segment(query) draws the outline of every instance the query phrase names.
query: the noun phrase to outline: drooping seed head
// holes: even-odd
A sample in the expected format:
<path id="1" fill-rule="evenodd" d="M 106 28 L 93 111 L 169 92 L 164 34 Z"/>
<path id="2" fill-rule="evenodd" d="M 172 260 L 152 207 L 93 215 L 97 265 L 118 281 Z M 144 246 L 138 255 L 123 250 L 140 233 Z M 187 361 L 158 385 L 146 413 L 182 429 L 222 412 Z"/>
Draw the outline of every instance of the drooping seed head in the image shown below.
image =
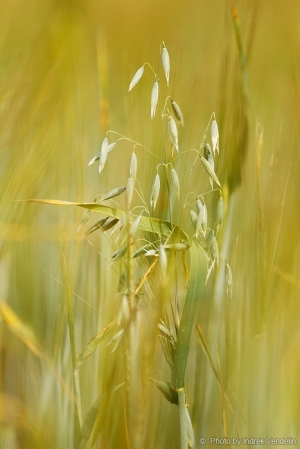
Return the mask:
<path id="1" fill-rule="evenodd" d="M 170 68 L 170 60 L 168 52 L 166 47 L 164 46 L 163 46 L 161 55 L 162 63 L 165 75 L 166 76 L 167 86 L 169 86 Z"/>
<path id="2" fill-rule="evenodd" d="M 172 109 L 176 118 L 183 127 L 184 125 L 184 120 L 183 115 L 180 108 L 176 102 L 172 100 L 171 101 Z"/>
<path id="3" fill-rule="evenodd" d="M 218 180 L 217 176 L 214 171 L 211 165 L 210 164 L 204 157 L 200 156 L 201 161 L 205 169 L 209 175 L 216 183 L 217 184 L 221 187 L 220 181 Z"/>
<path id="4" fill-rule="evenodd" d="M 220 197 L 217 204 L 217 223 L 218 225 L 222 225 L 224 220 L 224 201 L 222 196 L 220 196 Z"/>
<path id="5" fill-rule="evenodd" d="M 121 194 L 126 190 L 126 187 L 120 187 L 116 188 L 111 191 L 106 195 L 99 201 L 96 202 L 98 202 L 105 201 L 120 195 Z"/>
<path id="6" fill-rule="evenodd" d="M 175 192 L 179 199 L 180 193 L 180 184 L 179 179 L 177 173 L 173 167 L 171 169 L 171 178 L 172 184 L 174 188 Z"/>
<path id="7" fill-rule="evenodd" d="M 159 254 L 159 262 L 160 266 L 163 276 L 165 276 L 167 272 L 167 257 L 165 249 L 163 245 L 161 244 L 160 243 Z"/>
<path id="8" fill-rule="evenodd" d="M 211 251 L 213 259 L 214 260 L 215 260 L 217 265 L 218 265 L 219 257 L 219 253 L 218 244 L 215 236 L 213 235 L 211 243 Z"/>
<path id="9" fill-rule="evenodd" d="M 99 155 L 99 173 L 101 173 L 103 169 L 107 158 L 108 152 L 108 139 L 105 137 L 102 143 Z"/>
<path id="10" fill-rule="evenodd" d="M 227 261 L 226 260 L 225 269 L 225 277 L 226 291 L 228 295 L 229 293 L 231 297 L 232 295 L 233 285 L 232 276 L 232 272 L 230 267 Z"/>
<path id="11" fill-rule="evenodd" d="M 108 145 L 108 153 L 113 150 L 113 149 L 115 146 L 117 142 L 112 142 L 112 143 Z"/>
<path id="12" fill-rule="evenodd" d="M 173 149 L 174 146 L 179 154 L 178 139 L 178 133 L 176 124 L 172 116 L 170 114 L 168 117 L 168 134 L 169 140 Z"/>
<path id="13" fill-rule="evenodd" d="M 132 178 L 128 178 L 127 183 L 126 191 L 127 203 L 127 208 L 129 209 L 131 204 L 133 195 L 134 187 L 134 183 Z"/>
<path id="14" fill-rule="evenodd" d="M 205 240 L 206 246 L 209 248 L 211 245 L 214 235 L 214 230 L 212 229 L 210 229 L 206 231 Z"/>
<path id="15" fill-rule="evenodd" d="M 203 208 L 203 205 L 200 199 L 198 197 L 196 200 L 196 205 L 198 214 L 200 213 Z"/>
<path id="16" fill-rule="evenodd" d="M 142 216 L 140 214 L 139 216 L 135 218 L 130 227 L 130 235 L 134 237 L 137 232 L 138 231 L 141 219 Z"/>
<path id="17" fill-rule="evenodd" d="M 205 218 L 205 209 L 206 208 L 202 207 L 198 214 L 196 226 L 196 238 L 198 238 L 199 232 L 203 233 L 202 228 L 203 222 Z"/>
<path id="18" fill-rule="evenodd" d="M 133 182 L 134 185 L 135 183 L 137 171 L 137 157 L 134 151 L 131 156 L 129 172 L 129 177 L 132 178 Z"/>
<path id="19" fill-rule="evenodd" d="M 195 211 L 194 212 L 191 208 L 190 210 L 190 215 L 192 223 L 194 228 L 196 229 L 197 226 L 198 216 Z"/>
<path id="20" fill-rule="evenodd" d="M 151 119 L 153 119 L 155 115 L 156 111 L 157 103 L 158 103 L 159 87 L 158 81 L 155 81 L 155 82 L 152 89 L 151 96 Z"/>
<path id="21" fill-rule="evenodd" d="M 153 209 L 154 210 L 156 206 L 159 195 L 160 189 L 160 178 L 158 174 L 156 174 L 153 184 L 150 197 L 150 204 Z"/>
<path id="22" fill-rule="evenodd" d="M 190 245 L 186 242 L 182 241 L 183 242 L 178 242 L 170 244 L 166 244 L 164 247 L 166 251 L 183 251 L 189 249 Z"/>
<path id="23" fill-rule="evenodd" d="M 204 233 L 206 233 L 207 227 L 208 218 L 207 209 L 207 208 L 205 204 L 203 205 L 204 211 L 204 217 L 202 225 Z"/>
<path id="24" fill-rule="evenodd" d="M 119 260 L 125 255 L 127 250 L 127 246 L 124 246 L 120 248 L 116 251 L 114 253 L 112 256 L 113 262 L 115 262 Z"/>
<path id="25" fill-rule="evenodd" d="M 211 137 L 213 153 L 215 154 L 216 149 L 217 150 L 219 154 L 219 135 L 218 126 L 216 121 L 215 118 L 212 122 L 211 127 Z"/>
<path id="26" fill-rule="evenodd" d="M 130 84 L 128 91 L 129 91 L 138 83 L 142 76 L 144 72 L 144 66 L 140 67 L 142 68 L 139 68 L 133 77 Z"/>

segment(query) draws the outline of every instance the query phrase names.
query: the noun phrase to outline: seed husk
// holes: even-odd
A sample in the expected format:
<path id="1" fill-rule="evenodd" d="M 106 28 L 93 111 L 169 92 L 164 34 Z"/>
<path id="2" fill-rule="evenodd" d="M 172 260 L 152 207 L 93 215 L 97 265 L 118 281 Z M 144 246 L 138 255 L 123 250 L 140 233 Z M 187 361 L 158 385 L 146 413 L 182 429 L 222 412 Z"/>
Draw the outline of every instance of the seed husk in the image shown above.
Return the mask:
<path id="1" fill-rule="evenodd" d="M 172 100 L 171 99 L 171 104 L 173 112 L 176 118 L 183 127 L 184 125 L 184 120 L 183 115 L 180 108 L 176 102 Z"/>
<path id="2" fill-rule="evenodd" d="M 204 156 L 205 158 L 211 166 L 213 171 L 214 171 L 214 160 L 211 148 L 207 140 L 204 146 Z M 210 176 L 209 180 L 212 188 L 213 190 L 213 181 Z"/>
<path id="3" fill-rule="evenodd" d="M 205 169 L 209 175 L 216 183 L 217 184 L 221 187 L 221 185 L 217 177 L 217 176 L 214 171 L 209 162 L 202 156 L 200 156 L 201 161 Z"/>
<path id="4" fill-rule="evenodd" d="M 211 249 L 213 260 L 215 260 L 217 265 L 218 265 L 219 257 L 219 253 L 218 244 L 215 236 L 213 235 L 211 243 Z"/>
<path id="5" fill-rule="evenodd" d="M 226 260 L 225 269 L 225 277 L 226 291 L 228 295 L 229 293 L 231 297 L 232 295 L 233 284 L 232 279 L 232 272 L 230 267 L 227 261 Z"/>
<path id="6" fill-rule="evenodd" d="M 143 66 L 139 68 L 133 77 L 130 84 L 128 91 L 129 91 L 138 83 L 142 76 L 144 72 L 144 66 Z"/>
<path id="7" fill-rule="evenodd" d="M 129 177 L 133 179 L 133 183 L 135 184 L 136 177 L 137 171 L 137 157 L 134 151 L 131 156 L 130 165 L 129 173 Z"/>
<path id="8" fill-rule="evenodd" d="M 154 210 L 156 206 L 159 195 L 160 189 L 160 178 L 158 174 L 156 174 L 153 184 L 151 193 L 150 198 L 150 204 L 153 209 Z"/>
<path id="9" fill-rule="evenodd" d="M 212 271 L 213 271 L 215 263 L 215 260 L 213 260 L 211 265 L 209 269 L 208 270 L 205 283 L 206 284 L 210 276 Z"/>
<path id="10" fill-rule="evenodd" d="M 100 156 L 100 152 L 96 154 L 89 162 L 87 166 L 90 166 L 91 165 L 98 160 L 99 160 Z"/>
<path id="11" fill-rule="evenodd" d="M 117 224 L 119 220 L 118 219 L 113 217 L 109 217 L 102 226 L 102 229 L 104 232 L 110 229 Z"/>
<path id="12" fill-rule="evenodd" d="M 197 218 L 196 229 L 196 238 L 198 238 L 199 232 L 202 232 L 202 228 L 203 222 L 205 218 L 205 211 L 204 207 L 202 207 L 199 213 Z"/>
<path id="13" fill-rule="evenodd" d="M 104 231 L 103 226 L 108 219 L 108 217 L 106 217 L 102 219 L 95 223 L 86 231 L 85 236 L 87 236 L 91 234 L 99 229 L 102 229 L 100 230 Z"/>
<path id="14" fill-rule="evenodd" d="M 219 154 L 219 135 L 218 126 L 216 121 L 215 118 L 212 122 L 211 127 L 211 136 L 213 153 L 215 154 L 216 149 Z"/>
<path id="15" fill-rule="evenodd" d="M 102 143 L 100 151 L 99 162 L 99 173 L 101 173 L 103 169 L 107 158 L 108 152 L 108 139 L 105 137 Z"/>
<path id="16" fill-rule="evenodd" d="M 155 256 L 158 257 L 158 254 L 157 254 L 155 249 L 151 249 L 151 250 L 146 251 L 144 255 L 147 257 L 151 256 Z"/>
<path id="17" fill-rule="evenodd" d="M 155 115 L 156 111 L 157 103 L 158 103 L 159 87 L 158 81 L 155 81 L 155 82 L 152 89 L 151 96 L 151 119 L 153 119 Z"/>
<path id="18" fill-rule="evenodd" d="M 188 243 L 184 242 L 176 242 L 178 243 L 168 244 L 164 246 L 164 247 L 166 251 L 183 251 L 189 248 L 191 246 Z"/>
<path id="19" fill-rule="evenodd" d="M 140 214 L 139 216 L 135 218 L 130 227 L 130 233 L 133 237 L 136 234 L 139 228 L 140 223 L 141 219 L 142 216 Z"/>
<path id="20" fill-rule="evenodd" d="M 199 214 L 203 208 L 203 205 L 200 199 L 198 197 L 196 200 L 196 205 L 198 213 Z"/>
<path id="21" fill-rule="evenodd" d="M 134 187 L 134 183 L 132 178 L 130 176 L 127 181 L 126 193 L 127 199 L 127 204 L 128 210 L 131 204 L 133 195 Z"/>
<path id="22" fill-rule="evenodd" d="M 217 204 L 217 223 L 218 225 L 222 225 L 224 220 L 224 200 L 222 196 L 220 196 L 220 197 Z"/>
<path id="23" fill-rule="evenodd" d="M 127 250 L 127 246 L 126 245 L 120 248 L 116 251 L 114 253 L 112 256 L 113 262 L 115 262 L 119 260 L 125 255 Z"/>
<path id="24" fill-rule="evenodd" d="M 111 233 L 110 235 L 112 235 L 119 230 L 122 230 L 123 227 L 127 218 L 127 214 L 123 214 L 120 218 L 118 222 L 114 227 L 114 228 Z"/>
<path id="25" fill-rule="evenodd" d="M 190 209 L 190 215 L 192 223 L 195 229 L 196 229 L 197 226 L 198 216 L 194 210 Z"/>
<path id="26" fill-rule="evenodd" d="M 117 196 L 118 196 L 123 193 L 126 189 L 125 185 L 124 187 L 120 187 L 116 188 L 111 191 L 100 200 L 100 202 L 103 201 L 108 200 Z"/>
<path id="27" fill-rule="evenodd" d="M 206 233 L 205 238 L 205 242 L 208 248 L 210 247 L 214 236 L 214 231 L 211 229 L 209 229 Z"/>
<path id="28" fill-rule="evenodd" d="M 100 152 L 98 152 L 89 162 L 87 166 L 93 165 L 92 164 L 100 159 Z M 109 143 L 107 152 L 108 153 L 113 149 L 117 142 L 114 142 L 110 144 Z"/>
<path id="29" fill-rule="evenodd" d="M 108 154 L 111 150 L 112 152 L 112 150 L 115 146 L 117 142 L 112 142 L 112 143 L 108 145 Z"/>
<path id="30" fill-rule="evenodd" d="M 175 147 L 177 152 L 179 153 L 178 140 L 178 133 L 176 124 L 172 116 L 170 114 L 168 117 L 168 134 L 169 140 L 172 146 L 172 148 Z"/>
<path id="31" fill-rule="evenodd" d="M 152 246 L 152 244 L 150 243 L 148 244 L 147 244 L 138 249 L 133 255 L 133 258 L 135 258 L 145 254 Z"/>
<path id="32" fill-rule="evenodd" d="M 205 204 L 203 205 L 204 211 L 204 217 L 202 225 L 204 233 L 206 233 L 207 227 L 208 216 L 207 213 L 207 208 Z"/>
<path id="33" fill-rule="evenodd" d="M 172 404 L 178 404 L 178 395 L 177 391 L 172 388 L 170 382 L 158 381 L 154 379 L 151 379 L 162 393 L 167 400 Z"/>
<path id="34" fill-rule="evenodd" d="M 167 86 L 169 86 L 170 67 L 170 60 L 168 52 L 166 47 L 164 46 L 163 46 L 161 55 L 162 61 L 162 63 L 166 79 L 167 83 Z"/>
<path id="35" fill-rule="evenodd" d="M 166 275 L 167 271 L 167 257 L 165 249 L 163 245 L 161 244 L 160 243 L 159 254 L 159 262 L 161 270 L 164 276 Z"/>
<path id="36" fill-rule="evenodd" d="M 126 294 L 124 294 L 122 298 L 121 304 L 119 309 L 117 325 L 118 324 L 119 327 L 123 318 L 126 324 L 128 322 L 130 318 L 130 311 L 128 301 Z"/>
<path id="37" fill-rule="evenodd" d="M 171 179 L 175 192 L 179 199 L 180 193 L 180 184 L 179 179 L 177 173 L 173 167 L 171 169 Z"/>

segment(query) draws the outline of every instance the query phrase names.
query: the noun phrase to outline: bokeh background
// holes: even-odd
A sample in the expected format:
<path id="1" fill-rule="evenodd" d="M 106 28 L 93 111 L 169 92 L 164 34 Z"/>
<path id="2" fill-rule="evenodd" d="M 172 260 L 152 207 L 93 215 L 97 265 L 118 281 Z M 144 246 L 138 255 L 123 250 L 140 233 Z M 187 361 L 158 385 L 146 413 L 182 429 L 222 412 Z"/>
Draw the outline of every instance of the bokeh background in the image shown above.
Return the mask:
<path id="1" fill-rule="evenodd" d="M 225 391 L 230 405 L 224 403 L 224 398 L 195 334 L 187 371 L 187 391 L 197 448 L 199 437 L 291 437 L 300 440 L 299 421 L 300 414 L 299 251 L 300 186 L 299 182 L 300 68 L 299 3 L 295 0 L 235 1 L 247 64 L 246 95 L 239 51 L 229 1 L 190 0 L 139 2 L 134 1 L 30 0 L 1 2 L 0 71 L 0 293 L 2 319 L 0 326 L 0 448 L 69 448 L 74 446 L 72 363 L 65 298 L 71 292 L 74 302 L 74 322 L 77 353 L 98 332 L 114 319 L 120 307 L 119 283 L 120 263 L 110 267 L 111 257 L 118 245 L 99 232 L 87 239 L 77 232 L 83 212 L 75 207 L 65 208 L 17 201 L 32 198 L 46 198 L 88 202 L 120 185 L 126 185 L 132 145 L 124 143 L 112 151 L 100 177 L 96 165 L 86 166 L 98 150 L 107 130 L 114 130 L 144 144 L 156 154 L 163 154 L 160 121 L 150 119 L 150 96 L 154 77 L 148 69 L 138 85 L 128 94 L 128 87 L 134 73 L 146 60 L 157 70 L 161 41 L 165 42 L 171 58 L 170 89 L 161 81 L 161 96 L 171 95 L 181 107 L 185 120 L 179 139 L 181 149 L 198 148 L 212 113 L 216 112 L 220 133 L 220 155 L 215 169 L 224 186 L 229 210 L 220 245 L 232 267 L 234 288 L 232 297 L 221 293 L 217 271 L 209 282 L 198 321 L 217 365 L 218 356 Z M 151 350 L 145 352 L 142 404 L 137 404 L 138 423 L 143 429 L 140 447 L 155 448 L 179 447 L 177 409 L 167 402 L 148 378 L 169 380 L 170 373 L 157 338 Z M 98 396 L 124 381 L 124 347 L 112 352 L 107 340 L 79 369 L 83 417 Z M 123 386 L 108 398 L 100 412 L 97 432 L 87 448 L 129 448 Z M 186 192 L 208 190 L 207 179 L 195 173 L 190 186 L 189 167 L 195 158 L 188 153 L 175 166 Z M 156 160 L 138 148 L 138 181 L 147 201 L 156 169 Z M 174 220 L 192 233 L 184 195 L 174 213 Z M 120 197 L 120 208 L 125 208 L 125 200 Z M 158 210 L 164 211 L 164 198 Z"/>

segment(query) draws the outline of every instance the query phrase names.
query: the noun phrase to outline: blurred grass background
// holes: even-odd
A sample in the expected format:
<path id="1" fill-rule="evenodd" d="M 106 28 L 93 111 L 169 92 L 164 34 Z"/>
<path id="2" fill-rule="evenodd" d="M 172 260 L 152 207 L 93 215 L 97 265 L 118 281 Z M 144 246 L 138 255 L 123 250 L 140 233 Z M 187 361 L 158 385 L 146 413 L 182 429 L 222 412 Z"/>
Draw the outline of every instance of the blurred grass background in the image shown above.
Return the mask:
<path id="1" fill-rule="evenodd" d="M 153 81 L 149 70 L 133 92 L 127 92 L 132 75 L 147 60 L 156 68 L 161 40 L 165 41 L 171 60 L 170 91 L 161 85 L 162 94 L 170 94 L 179 104 L 184 114 L 185 126 L 178 137 L 181 150 L 198 147 L 211 114 L 215 110 L 220 129 L 220 155 L 216 171 L 220 180 L 229 181 L 232 206 L 226 249 L 233 273 L 234 287 L 232 298 L 219 294 L 216 274 L 209 284 L 199 321 L 215 360 L 217 346 L 224 386 L 233 411 L 224 422 L 224 407 L 218 385 L 195 337 L 188 367 L 187 389 L 196 442 L 200 436 L 291 437 L 300 439 L 299 426 L 300 411 L 299 254 L 299 122 L 299 65 L 300 47 L 298 3 L 294 0 L 236 1 L 248 61 L 249 101 L 247 138 L 240 144 L 242 98 L 240 65 L 229 2 L 211 1 L 144 2 L 47 0 L 42 2 L 31 0 L 5 2 L 1 0 L 0 69 L 0 275 L 0 299 L 9 305 L 19 318 L 34 334 L 49 362 L 34 354 L 3 320 L 0 327 L 0 446 L 4 448 L 73 448 L 73 406 L 66 384 L 72 390 L 72 365 L 65 307 L 66 283 L 70 282 L 74 297 L 76 346 L 78 351 L 117 315 L 120 302 L 118 291 L 120 266 L 107 268 L 115 247 L 102 235 L 93 235 L 89 243 L 75 234 L 83 213 L 75 209 L 16 202 L 27 198 L 51 198 L 75 201 L 91 201 L 98 194 L 126 184 L 131 148 L 127 142 L 111 153 L 100 177 L 95 166 L 87 167 L 87 163 L 98 150 L 106 131 L 112 129 L 143 143 L 155 153 L 162 154 L 159 122 L 150 120 L 150 93 Z M 142 370 L 143 406 L 136 406 L 145 423 L 141 447 L 153 448 L 178 447 L 177 409 L 166 402 L 149 378 L 168 380 L 169 373 L 158 342 L 148 348 L 147 341 L 140 343 L 147 356 Z M 83 417 L 98 396 L 124 380 L 123 348 L 113 353 L 105 343 L 79 369 Z M 100 435 L 90 447 L 102 448 L 130 447 L 126 427 L 124 393 L 121 388 L 109 398 L 99 418 Z M 156 162 L 138 148 L 138 181 L 147 199 L 154 178 Z M 67 280 L 62 268 L 62 222 L 66 234 L 69 269 Z M 194 157 L 178 158 L 177 173 L 188 183 L 188 167 Z M 191 231 L 188 212 L 180 207 L 175 211 L 175 221 Z M 196 175 L 190 190 L 208 190 L 207 182 Z"/>

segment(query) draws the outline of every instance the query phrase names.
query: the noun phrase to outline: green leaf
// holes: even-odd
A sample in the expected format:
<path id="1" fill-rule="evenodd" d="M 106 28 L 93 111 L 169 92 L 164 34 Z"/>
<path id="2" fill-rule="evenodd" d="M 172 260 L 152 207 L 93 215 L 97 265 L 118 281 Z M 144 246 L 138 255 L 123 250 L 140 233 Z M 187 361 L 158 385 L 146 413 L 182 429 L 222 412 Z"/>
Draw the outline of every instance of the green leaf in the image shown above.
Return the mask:
<path id="1" fill-rule="evenodd" d="M 112 392 L 106 392 L 99 396 L 90 409 L 87 414 L 83 422 L 81 431 L 82 435 L 82 439 L 77 447 L 79 449 L 85 449 L 92 433 L 94 426 L 99 414 L 99 412 L 105 400 L 107 399 L 108 395 L 112 393 L 125 384 L 123 383 L 113 388 Z"/>
<path id="2" fill-rule="evenodd" d="M 191 265 L 190 266 L 190 276 L 189 285 L 181 318 L 175 352 L 172 374 L 172 378 L 171 382 L 172 388 L 179 389 L 184 388 L 185 375 L 188 356 L 191 342 L 192 332 L 194 331 L 201 303 L 201 299 L 205 285 L 207 270 L 207 256 L 205 251 L 200 245 L 193 241 L 190 248 Z"/>
<path id="3" fill-rule="evenodd" d="M 156 218 L 142 216 L 140 224 L 139 229 L 148 232 L 155 233 L 161 235 L 169 236 L 171 233 L 176 239 L 188 241 L 188 237 L 182 229 L 176 225 L 172 224 L 168 221 Z M 32 202 L 62 206 L 76 206 L 84 208 L 106 216 L 115 218 L 120 219 L 124 215 L 124 211 L 104 205 L 95 203 L 88 203 L 72 202 L 59 200 L 37 199 L 32 199 L 28 200 L 23 200 L 27 202 Z M 132 215 L 132 219 L 135 219 L 138 215 Z"/>
<path id="4" fill-rule="evenodd" d="M 94 351 L 98 348 L 100 344 L 108 335 L 112 327 L 116 324 L 117 320 L 117 318 L 115 318 L 110 324 L 103 329 L 96 335 L 90 341 L 85 347 L 82 351 L 77 358 L 76 363 L 76 367 L 78 368 Z"/>

